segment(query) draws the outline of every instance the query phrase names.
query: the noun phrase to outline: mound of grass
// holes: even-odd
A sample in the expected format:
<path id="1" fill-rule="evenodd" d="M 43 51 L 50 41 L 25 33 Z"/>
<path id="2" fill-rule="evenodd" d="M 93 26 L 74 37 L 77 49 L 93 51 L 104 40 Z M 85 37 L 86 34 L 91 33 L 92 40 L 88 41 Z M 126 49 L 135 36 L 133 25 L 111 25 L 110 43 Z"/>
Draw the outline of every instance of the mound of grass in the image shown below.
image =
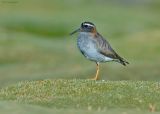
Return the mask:
<path id="1" fill-rule="evenodd" d="M 4 88 L 0 90 L 0 100 L 14 101 L 20 103 L 39 105 L 41 106 L 62 109 L 78 109 L 99 110 L 103 110 L 117 108 L 123 108 L 140 110 L 147 111 L 151 108 L 155 108 L 157 112 L 158 111 L 160 110 L 160 96 L 159 98 L 160 93 L 159 89 L 160 87 L 159 82 L 137 81 L 103 81 L 81 80 L 62 80 L 58 79 L 60 80 L 49 80 L 35 81 L 31 81 L 21 82 L 15 85 Z"/>
<path id="2" fill-rule="evenodd" d="M 0 107 L 1 113 L 6 114 L 46 114 L 44 113 L 49 114 L 107 114 L 105 113 L 113 114 L 136 114 L 134 113 L 139 114 L 158 114 L 158 112 L 154 112 L 144 111 L 136 109 L 119 109 L 121 108 L 116 109 L 112 109 L 100 110 L 101 109 L 97 110 L 93 110 L 87 109 L 88 110 L 76 109 L 62 109 L 50 108 L 38 106 L 25 104 L 21 104 L 12 102 L 4 101 L 0 101 Z"/>
<path id="3" fill-rule="evenodd" d="M 25 104 L 21 104 L 12 102 L 4 101 L 0 101 L 0 107 L 1 113 L 6 114 L 46 114 L 44 113 L 49 114 L 107 114 L 105 113 L 110 114 L 136 114 L 134 113 L 139 114 L 158 114 L 158 112 L 154 112 L 144 111 L 136 109 L 113 109 L 99 110 L 101 109 L 97 110 L 93 110 L 87 109 L 88 110 L 76 109 L 60 109 L 52 108 L 52 109 L 50 108 L 38 106 Z"/>

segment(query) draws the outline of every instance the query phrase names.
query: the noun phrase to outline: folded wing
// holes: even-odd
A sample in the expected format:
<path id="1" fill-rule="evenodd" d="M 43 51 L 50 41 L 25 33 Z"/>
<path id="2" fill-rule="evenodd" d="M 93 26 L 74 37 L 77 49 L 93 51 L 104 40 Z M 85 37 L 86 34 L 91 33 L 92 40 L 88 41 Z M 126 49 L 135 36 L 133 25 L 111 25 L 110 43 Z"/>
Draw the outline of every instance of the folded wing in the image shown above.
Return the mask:
<path id="1" fill-rule="evenodd" d="M 113 59 L 113 60 L 118 62 L 125 66 L 127 66 L 125 65 L 130 63 L 128 62 L 117 54 L 112 48 L 109 43 L 109 42 L 104 39 L 99 33 L 97 33 L 96 38 L 93 40 L 98 40 L 96 41 L 98 49 L 98 50 L 101 54 L 105 56 Z"/>

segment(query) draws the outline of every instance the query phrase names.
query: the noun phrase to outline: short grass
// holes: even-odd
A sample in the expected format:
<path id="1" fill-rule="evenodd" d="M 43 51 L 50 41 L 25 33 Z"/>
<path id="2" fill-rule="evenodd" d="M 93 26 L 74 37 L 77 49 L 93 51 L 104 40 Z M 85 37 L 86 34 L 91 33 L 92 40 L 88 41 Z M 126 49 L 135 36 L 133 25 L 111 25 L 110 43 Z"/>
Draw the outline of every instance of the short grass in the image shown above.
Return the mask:
<path id="1" fill-rule="evenodd" d="M 21 113 L 26 114 L 45 114 L 43 113 L 50 114 L 107 114 L 105 113 L 110 114 L 136 114 L 134 113 L 139 114 L 159 114 L 159 112 L 154 112 L 144 111 L 137 109 L 120 109 L 122 108 L 115 109 L 97 110 L 91 110 L 90 108 L 86 110 L 80 109 L 64 109 L 50 108 L 38 106 L 33 105 L 29 105 L 20 103 L 11 102 L 1 101 L 0 103 L 0 107 L 1 113 L 6 114 L 23 114 Z"/>
<path id="2" fill-rule="evenodd" d="M 31 81 L 21 82 L 17 84 L 4 88 L 0 90 L 0 99 L 5 100 L 16 103 L 16 105 L 25 104 L 32 104 L 42 106 L 47 108 L 47 106 L 52 113 L 54 107 L 55 109 L 63 112 L 64 109 L 71 111 L 76 112 L 76 109 L 80 111 L 85 112 L 91 111 L 90 113 L 94 111 L 95 114 L 109 112 L 109 111 L 114 112 L 124 112 L 126 111 L 131 113 L 134 112 L 144 113 L 149 112 L 151 104 L 154 107 L 156 111 L 160 111 L 160 99 L 159 97 L 160 93 L 159 89 L 160 89 L 160 82 L 138 81 L 98 81 L 74 79 L 74 80 L 64 80 L 57 79 L 59 80 L 49 80 Z M 25 105 L 23 105 L 19 108 L 25 108 Z"/>

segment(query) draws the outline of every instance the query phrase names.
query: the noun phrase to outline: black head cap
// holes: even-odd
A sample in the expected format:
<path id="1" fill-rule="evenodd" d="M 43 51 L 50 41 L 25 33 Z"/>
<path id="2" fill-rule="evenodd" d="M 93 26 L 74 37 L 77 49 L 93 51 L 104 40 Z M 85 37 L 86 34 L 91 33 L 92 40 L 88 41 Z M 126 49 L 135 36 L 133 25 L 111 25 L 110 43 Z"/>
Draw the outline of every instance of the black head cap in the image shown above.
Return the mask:
<path id="1" fill-rule="evenodd" d="M 91 22 L 83 22 L 81 25 L 81 29 L 86 32 L 91 32 L 95 29 L 95 25 Z"/>

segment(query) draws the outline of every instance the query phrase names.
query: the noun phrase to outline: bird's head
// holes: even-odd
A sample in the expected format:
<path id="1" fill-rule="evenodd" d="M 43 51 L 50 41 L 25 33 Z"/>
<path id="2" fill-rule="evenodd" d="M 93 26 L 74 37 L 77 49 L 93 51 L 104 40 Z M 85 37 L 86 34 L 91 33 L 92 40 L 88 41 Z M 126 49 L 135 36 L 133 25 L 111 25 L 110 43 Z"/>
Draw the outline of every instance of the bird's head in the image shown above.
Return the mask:
<path id="1" fill-rule="evenodd" d="M 85 32 L 96 33 L 96 26 L 91 22 L 83 22 L 82 24 L 81 22 L 81 27 L 78 29 L 72 32 L 70 35 L 72 35 L 77 32 Z"/>

